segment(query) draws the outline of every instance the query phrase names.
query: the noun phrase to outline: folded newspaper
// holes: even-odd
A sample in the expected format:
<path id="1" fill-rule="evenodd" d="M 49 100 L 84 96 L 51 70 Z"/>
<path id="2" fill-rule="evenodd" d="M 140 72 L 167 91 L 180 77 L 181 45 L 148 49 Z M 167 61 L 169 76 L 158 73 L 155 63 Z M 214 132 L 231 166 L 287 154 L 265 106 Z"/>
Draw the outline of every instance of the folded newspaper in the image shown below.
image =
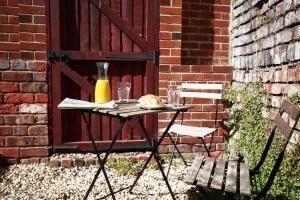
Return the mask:
<path id="1" fill-rule="evenodd" d="M 65 98 L 58 106 L 58 108 L 63 109 L 113 109 L 117 107 L 118 106 L 113 99 L 112 101 L 102 104 L 96 103 L 80 100 L 68 98 Z"/>

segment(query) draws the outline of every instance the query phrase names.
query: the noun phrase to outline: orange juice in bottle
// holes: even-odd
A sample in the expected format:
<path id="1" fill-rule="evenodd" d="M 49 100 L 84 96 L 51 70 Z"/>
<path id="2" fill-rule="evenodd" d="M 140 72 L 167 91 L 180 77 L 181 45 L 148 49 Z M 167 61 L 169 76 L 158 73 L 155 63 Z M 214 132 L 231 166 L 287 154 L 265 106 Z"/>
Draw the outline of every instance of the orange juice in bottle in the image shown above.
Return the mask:
<path id="1" fill-rule="evenodd" d="M 110 89 L 109 80 L 100 80 L 98 79 L 96 83 L 95 92 L 95 102 L 98 103 L 105 103 L 110 101 L 111 99 L 111 93 Z"/>
<path id="2" fill-rule="evenodd" d="M 106 62 L 96 62 L 96 63 L 98 70 L 98 79 L 96 83 L 95 92 L 95 102 L 98 103 L 105 103 L 111 101 L 111 93 L 109 81 L 107 77 L 108 63 Z"/>

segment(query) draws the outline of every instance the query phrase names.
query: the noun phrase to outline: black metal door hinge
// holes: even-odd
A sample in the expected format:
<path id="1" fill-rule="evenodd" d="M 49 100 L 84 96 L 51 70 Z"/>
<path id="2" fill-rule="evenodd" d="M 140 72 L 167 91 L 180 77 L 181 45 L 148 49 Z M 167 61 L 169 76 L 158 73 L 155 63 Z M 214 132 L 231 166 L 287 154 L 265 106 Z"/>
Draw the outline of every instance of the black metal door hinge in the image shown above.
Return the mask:
<path id="1" fill-rule="evenodd" d="M 70 59 L 68 55 L 63 53 L 61 54 L 57 54 L 54 52 L 50 52 L 48 55 L 48 60 L 52 62 L 52 61 L 57 60 L 58 60 L 64 63 L 68 63 Z"/>

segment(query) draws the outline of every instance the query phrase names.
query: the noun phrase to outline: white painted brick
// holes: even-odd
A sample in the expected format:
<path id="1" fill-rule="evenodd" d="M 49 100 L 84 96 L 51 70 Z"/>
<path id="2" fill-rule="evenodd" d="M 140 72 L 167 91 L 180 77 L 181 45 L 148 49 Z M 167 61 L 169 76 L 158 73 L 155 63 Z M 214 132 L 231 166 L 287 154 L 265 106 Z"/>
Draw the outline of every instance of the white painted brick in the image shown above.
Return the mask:
<path id="1" fill-rule="evenodd" d="M 22 113 L 47 113 L 47 104 L 21 104 L 19 107 L 19 112 Z"/>
<path id="2" fill-rule="evenodd" d="M 300 42 L 296 42 L 295 45 L 295 49 L 294 47 L 295 51 L 295 59 L 298 60 L 300 59 Z"/>

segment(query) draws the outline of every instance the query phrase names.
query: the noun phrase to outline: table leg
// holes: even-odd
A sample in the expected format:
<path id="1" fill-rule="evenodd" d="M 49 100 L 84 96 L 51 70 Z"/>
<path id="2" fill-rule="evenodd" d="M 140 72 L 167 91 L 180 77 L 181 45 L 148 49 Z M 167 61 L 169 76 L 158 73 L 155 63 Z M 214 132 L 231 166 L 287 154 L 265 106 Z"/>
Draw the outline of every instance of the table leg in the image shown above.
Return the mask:
<path id="1" fill-rule="evenodd" d="M 83 112 L 81 112 L 82 115 L 90 138 L 92 142 L 92 144 L 96 153 L 98 161 L 99 161 L 100 167 L 96 173 L 93 179 L 91 184 L 88 189 L 84 197 L 84 200 L 86 200 L 88 197 L 99 175 L 102 169 L 103 171 L 103 173 L 108 186 L 113 199 L 116 200 L 114 193 L 106 172 L 104 166 L 108 157 L 111 152 L 113 146 L 116 140 L 120 134 L 125 122 L 126 121 L 122 119 L 121 122 L 111 143 L 108 150 L 107 151 L 103 160 L 100 157 L 100 153 L 97 147 L 94 139 L 90 129 L 90 125 L 87 120 Z"/>
<path id="2" fill-rule="evenodd" d="M 131 194 L 134 187 L 141 176 L 149 163 L 154 155 L 155 155 L 157 151 L 159 146 L 163 140 L 166 135 L 167 135 L 169 130 L 173 124 L 177 117 L 180 112 L 181 111 L 177 111 L 168 125 L 161 137 L 157 143 L 153 148 L 151 153 L 149 157 L 146 161 L 141 171 L 140 171 L 133 184 L 129 191 Z M 173 199 L 175 200 L 175 198 L 171 188 L 169 185 L 167 178 L 164 175 L 164 173 L 162 169 L 160 163 L 159 165 L 160 171 L 161 171 L 164 177 L 164 179 L 168 187 L 169 191 L 170 192 Z M 156 159 L 156 162 L 159 163 L 159 161 L 160 160 Z"/>

